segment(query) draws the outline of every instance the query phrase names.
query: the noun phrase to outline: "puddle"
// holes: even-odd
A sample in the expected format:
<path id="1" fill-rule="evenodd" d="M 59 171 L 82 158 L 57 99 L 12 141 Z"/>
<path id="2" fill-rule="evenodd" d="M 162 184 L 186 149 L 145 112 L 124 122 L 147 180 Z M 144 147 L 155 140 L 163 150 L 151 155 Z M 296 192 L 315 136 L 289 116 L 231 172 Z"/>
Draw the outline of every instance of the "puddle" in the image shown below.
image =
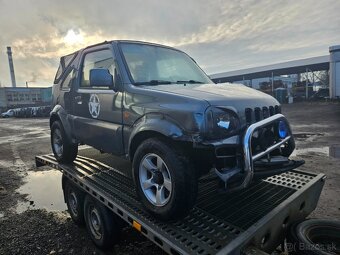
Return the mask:
<path id="1" fill-rule="evenodd" d="M 313 148 L 305 148 L 295 149 L 293 153 L 292 152 L 292 156 L 297 156 L 297 155 L 313 153 L 319 154 L 323 154 L 327 156 L 329 156 L 329 147 L 317 147 Z"/>
<path id="2" fill-rule="evenodd" d="M 45 209 L 48 211 L 61 211 L 66 210 L 66 204 L 64 203 L 61 182 L 62 172 L 55 170 L 46 170 L 48 171 L 28 172 L 27 176 L 23 181 L 27 182 L 16 191 L 22 194 L 28 194 L 26 198 L 29 201 L 18 203 L 16 208 L 17 214 L 27 210 L 32 209 Z"/>
<path id="3" fill-rule="evenodd" d="M 328 128 L 329 126 L 325 124 L 291 124 L 291 126 L 293 129 L 304 128 Z"/>
<path id="4" fill-rule="evenodd" d="M 340 158 L 340 144 L 335 144 L 331 146 L 330 147 L 330 151 L 329 149 L 330 156 L 336 158 Z"/>
<path id="5" fill-rule="evenodd" d="M 304 154 L 305 155 L 311 153 L 322 154 L 328 156 L 329 156 L 329 147 L 328 146 L 326 147 L 305 148 L 299 148 L 294 150 L 291 156 L 296 156 Z"/>
<path id="6" fill-rule="evenodd" d="M 295 140 L 299 141 L 310 142 L 314 140 L 318 137 L 326 135 L 323 133 L 294 133 L 294 136 Z"/>

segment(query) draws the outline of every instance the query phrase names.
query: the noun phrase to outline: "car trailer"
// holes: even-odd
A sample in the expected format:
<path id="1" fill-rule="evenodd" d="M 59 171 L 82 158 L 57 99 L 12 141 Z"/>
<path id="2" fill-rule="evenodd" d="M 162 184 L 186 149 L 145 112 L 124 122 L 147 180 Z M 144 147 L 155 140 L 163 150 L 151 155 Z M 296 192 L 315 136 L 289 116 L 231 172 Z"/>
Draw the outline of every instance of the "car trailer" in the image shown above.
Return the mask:
<path id="1" fill-rule="evenodd" d="M 218 177 L 212 174 L 199 179 L 199 190 L 196 204 L 189 215 L 180 220 L 168 222 L 164 222 L 156 219 L 145 211 L 137 197 L 132 179 L 114 168 L 114 158 L 108 154 L 103 154 L 91 148 L 86 148 L 79 151 L 77 159 L 71 164 L 59 164 L 52 154 L 36 156 L 36 163 L 37 167 L 46 165 L 59 170 L 63 173 L 63 180 L 65 179 L 106 207 L 128 224 L 136 229 L 169 254 L 264 254 L 272 252 L 282 243 L 286 235 L 287 229 L 291 223 L 305 218 L 315 209 L 325 180 L 325 175 L 296 170 L 277 175 L 254 183 L 249 188 L 228 194 L 219 191 Z"/>

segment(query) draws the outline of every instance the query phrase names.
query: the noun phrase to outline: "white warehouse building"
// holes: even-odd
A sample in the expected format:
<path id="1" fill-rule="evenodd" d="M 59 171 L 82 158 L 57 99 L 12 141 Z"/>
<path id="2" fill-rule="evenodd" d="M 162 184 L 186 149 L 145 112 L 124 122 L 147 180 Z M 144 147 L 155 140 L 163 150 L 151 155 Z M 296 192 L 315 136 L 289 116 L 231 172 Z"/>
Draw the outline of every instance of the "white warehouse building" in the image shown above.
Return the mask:
<path id="1" fill-rule="evenodd" d="M 225 82 L 238 82 L 257 88 L 261 82 L 270 80 L 273 84 L 275 80 L 282 80 L 289 87 L 293 82 L 294 75 L 311 72 L 324 71 L 329 71 L 329 92 L 331 98 L 340 98 L 340 45 L 338 45 L 329 47 L 329 55 L 297 60 L 257 67 L 220 73 L 210 75 L 213 81 L 218 83 Z"/>

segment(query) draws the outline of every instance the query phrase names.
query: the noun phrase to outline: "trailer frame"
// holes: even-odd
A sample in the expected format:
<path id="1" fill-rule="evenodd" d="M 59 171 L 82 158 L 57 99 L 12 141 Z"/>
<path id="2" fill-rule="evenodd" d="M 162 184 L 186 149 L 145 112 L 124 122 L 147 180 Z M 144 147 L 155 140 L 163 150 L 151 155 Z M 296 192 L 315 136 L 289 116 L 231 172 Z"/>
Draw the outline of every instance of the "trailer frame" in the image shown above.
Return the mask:
<path id="1" fill-rule="evenodd" d="M 169 222 L 163 222 L 156 219 L 146 212 L 136 196 L 132 180 L 121 172 L 111 166 L 113 160 L 111 155 L 98 152 L 93 149 L 88 148 L 79 151 L 79 155 L 73 164 L 59 164 L 51 154 L 35 157 L 37 167 L 45 165 L 61 171 L 66 178 L 76 185 L 79 189 L 95 198 L 103 204 L 110 210 L 169 254 L 242 254 L 246 248 L 251 246 L 266 252 L 271 252 L 280 244 L 285 237 L 287 229 L 292 222 L 303 219 L 309 215 L 316 207 L 325 179 L 325 174 L 315 174 L 299 170 L 295 170 L 268 178 L 258 182 L 246 189 L 229 194 L 219 194 L 216 186 L 218 182 L 217 177 L 212 175 L 205 176 L 199 180 L 199 191 L 197 204 L 192 210 L 189 215 L 180 220 Z"/>

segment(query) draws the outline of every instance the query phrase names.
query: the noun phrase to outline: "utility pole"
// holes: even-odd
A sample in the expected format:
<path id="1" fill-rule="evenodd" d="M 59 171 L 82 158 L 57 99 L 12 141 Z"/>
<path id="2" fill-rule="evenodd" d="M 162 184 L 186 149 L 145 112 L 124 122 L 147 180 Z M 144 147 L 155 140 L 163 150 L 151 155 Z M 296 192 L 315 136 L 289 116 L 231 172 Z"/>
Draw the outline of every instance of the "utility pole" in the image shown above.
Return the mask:
<path id="1" fill-rule="evenodd" d="M 272 94 L 274 97 L 274 75 L 272 71 L 272 80 L 271 84 L 272 90 Z"/>
<path id="2" fill-rule="evenodd" d="M 306 67 L 306 100 L 308 100 L 308 70 Z"/>
<path id="3" fill-rule="evenodd" d="M 316 89 L 315 80 L 314 74 L 314 71 L 312 70 L 311 69 L 312 73 L 312 80 L 314 91 L 315 93 Z"/>

